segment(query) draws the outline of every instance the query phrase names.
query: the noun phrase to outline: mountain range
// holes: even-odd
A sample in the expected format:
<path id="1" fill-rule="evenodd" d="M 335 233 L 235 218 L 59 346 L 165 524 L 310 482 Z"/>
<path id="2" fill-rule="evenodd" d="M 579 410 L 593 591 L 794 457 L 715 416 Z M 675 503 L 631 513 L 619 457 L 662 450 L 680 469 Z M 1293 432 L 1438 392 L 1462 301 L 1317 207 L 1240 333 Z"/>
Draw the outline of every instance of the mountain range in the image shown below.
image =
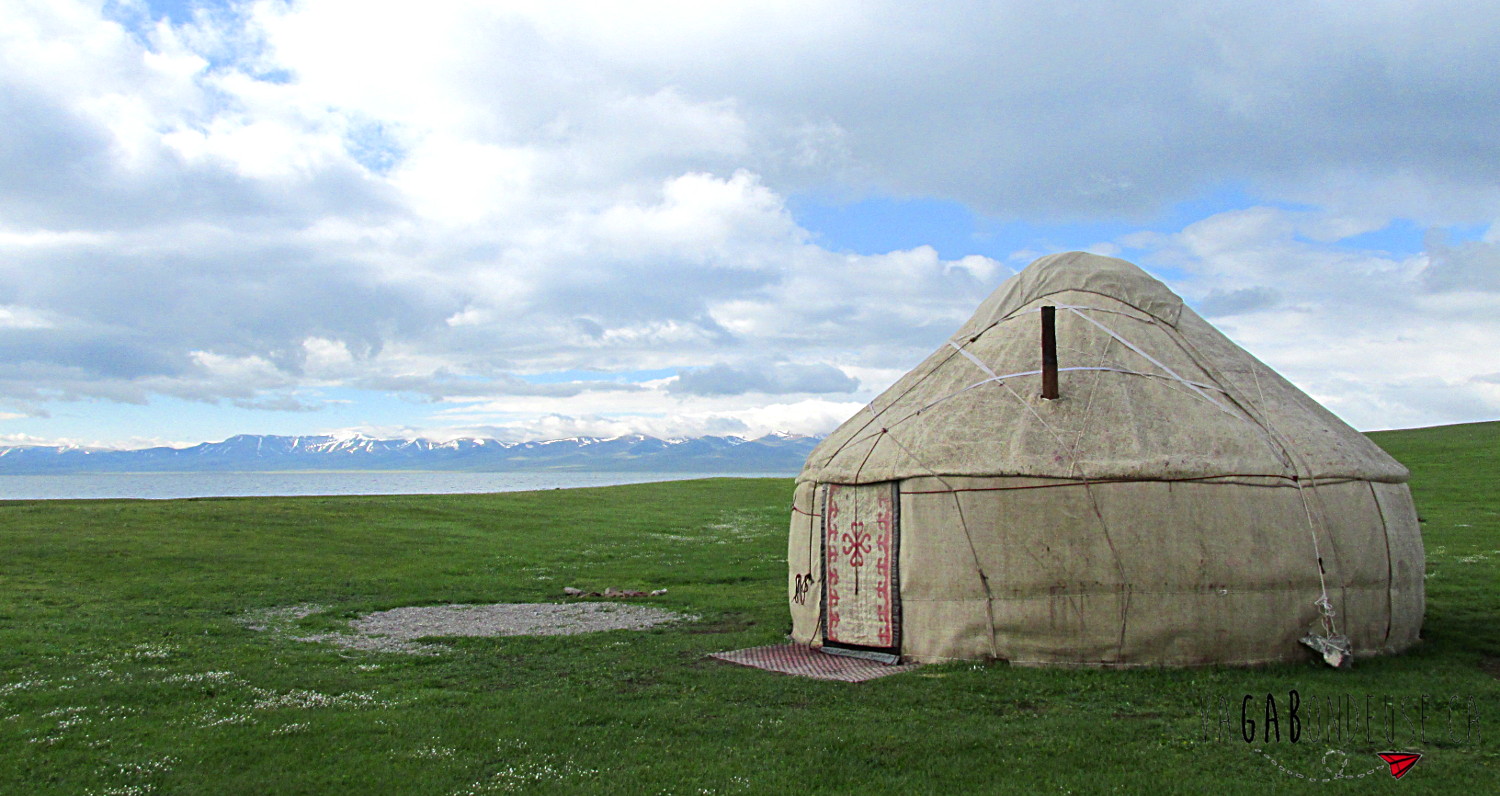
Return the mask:
<path id="1" fill-rule="evenodd" d="M 376 439 L 367 437 L 239 435 L 222 441 L 183 448 L 161 447 L 131 450 L 72 447 L 26 446 L 0 447 L 0 475 L 117 472 L 206 472 L 314 470 L 443 470 L 496 472 L 530 470 L 567 470 L 621 472 L 797 472 L 820 438 L 778 433 L 756 439 L 728 436 L 708 436 L 686 439 L 662 439 L 641 435 L 606 438 L 583 437 L 511 444 L 491 439 L 460 439 L 441 443 L 425 439 Z"/>

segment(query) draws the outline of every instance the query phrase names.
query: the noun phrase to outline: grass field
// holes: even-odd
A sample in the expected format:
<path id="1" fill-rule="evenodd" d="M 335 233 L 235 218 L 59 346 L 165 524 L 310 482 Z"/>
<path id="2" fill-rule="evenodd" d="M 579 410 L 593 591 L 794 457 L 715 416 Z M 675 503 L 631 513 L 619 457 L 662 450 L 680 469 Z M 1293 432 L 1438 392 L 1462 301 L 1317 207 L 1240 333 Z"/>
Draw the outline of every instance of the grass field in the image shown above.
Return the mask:
<path id="1" fill-rule="evenodd" d="M 1372 435 L 1410 467 L 1430 563 L 1424 643 L 1410 653 L 1337 672 L 1313 663 L 1246 670 L 1062 671 L 975 664 L 935 666 L 859 685 L 811 681 L 720 664 L 705 653 L 779 641 L 786 631 L 784 562 L 789 480 L 717 480 L 503 495 L 0 503 L 0 792 L 88 794 L 850 793 L 1153 792 L 1210 793 L 1322 789 L 1368 792 L 1496 792 L 1500 782 L 1500 423 Z M 563 587 L 669 589 L 650 604 L 695 614 L 696 621 L 648 631 L 441 641 L 451 651 L 434 657 L 355 651 L 247 629 L 246 615 L 309 602 L 326 607 L 295 626 L 325 631 L 360 613 L 405 605 L 556 601 Z M 1250 694 L 1259 729 L 1267 693 L 1277 695 L 1282 743 L 1241 740 L 1240 706 Z M 1347 696 L 1357 716 L 1374 705 L 1374 739 L 1366 740 L 1362 717 L 1336 738 L 1313 710 Z M 1398 782 L 1372 754 L 1394 748 L 1421 751 L 1423 762 Z M 1292 745 L 1284 701 L 1292 688 L 1302 696 L 1303 738 Z M 1382 739 L 1384 705 L 1398 707 L 1395 743 Z M 1229 705 L 1228 724 L 1202 721 L 1204 705 Z"/>

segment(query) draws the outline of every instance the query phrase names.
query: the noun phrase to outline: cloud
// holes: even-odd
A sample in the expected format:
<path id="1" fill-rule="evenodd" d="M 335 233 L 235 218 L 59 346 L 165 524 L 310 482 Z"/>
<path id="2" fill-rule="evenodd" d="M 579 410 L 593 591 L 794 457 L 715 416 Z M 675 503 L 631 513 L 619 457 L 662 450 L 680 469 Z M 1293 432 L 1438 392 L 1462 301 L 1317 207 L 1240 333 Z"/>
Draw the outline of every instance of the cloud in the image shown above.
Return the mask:
<path id="1" fill-rule="evenodd" d="M 1206 317 L 1237 315 L 1269 308 L 1275 305 L 1281 298 L 1281 294 L 1275 289 L 1257 286 L 1230 290 L 1214 289 L 1197 302 L 1197 308 Z"/>
<path id="2" fill-rule="evenodd" d="M 1411 427 L 1500 416 L 1500 390 L 1477 374 L 1500 372 L 1500 295 L 1479 289 L 1482 277 L 1467 269 L 1484 269 L 1487 244 L 1462 247 L 1460 255 L 1443 249 L 1400 260 L 1382 252 L 1351 249 L 1316 240 L 1312 232 L 1338 226 L 1335 219 L 1322 212 L 1253 208 L 1218 214 L 1194 223 L 1175 235 L 1129 235 L 1130 256 L 1148 268 L 1182 273 L 1166 281 L 1192 304 L 1208 314 L 1221 330 L 1356 427 L 1367 429 Z M 1466 292 L 1455 293 L 1450 284 L 1467 284 Z"/>
<path id="3" fill-rule="evenodd" d="M 827 364 L 765 363 L 751 363 L 740 367 L 724 364 L 717 364 L 683 373 L 666 387 L 669 393 L 695 395 L 740 395 L 753 392 L 776 395 L 794 393 L 853 393 L 860 383 L 837 368 Z"/>
<path id="4" fill-rule="evenodd" d="M 237 399 L 232 402 L 234 406 L 241 408 L 262 411 L 289 412 L 315 412 L 326 408 L 322 403 L 308 403 L 293 395 L 281 394 L 252 399 Z"/>
<path id="5" fill-rule="evenodd" d="M 1430 218 L 1473 215 L 1475 197 L 1496 198 L 1494 128 L 1500 72 L 1500 10 L 1474 2 L 1389 3 L 1362 9 L 1357 22 L 1341 7 L 1284 3 L 1210 6 L 1174 0 L 1106 9 L 1083 3 L 956 2 L 919 13 L 895 2 L 749 6 L 730 3 L 692 12 L 676 3 L 640 3 L 625 16 L 595 4 L 516 4 L 468 22 L 498 44 L 488 56 L 523 41 L 526 55 L 545 65 L 543 81 L 560 74 L 579 80 L 578 62 L 588 62 L 584 86 L 646 97 L 668 85 L 684 103 L 733 109 L 746 130 L 723 138 L 755 147 L 739 160 L 784 185 L 865 185 L 900 195 L 943 195 L 996 213 L 1029 215 L 1151 212 L 1161 205 L 1234 180 L 1343 208 L 1373 202 L 1400 213 Z M 497 71 L 473 70 L 498 80 L 502 88 L 469 95 L 502 116 L 572 120 L 575 110 L 561 105 L 579 92 L 537 92 L 548 99 L 527 103 Z M 1378 186 L 1424 190 L 1370 191 Z"/>
<path id="6" fill-rule="evenodd" d="M 427 427 L 408 427 L 395 434 L 395 429 L 371 427 L 360 429 L 375 436 L 422 436 L 435 439 L 448 439 L 465 436 L 489 437 L 509 441 L 564 438 L 577 436 L 610 437 L 639 433 L 665 439 L 715 435 L 732 435 L 757 438 L 776 431 L 812 435 L 825 433 L 863 407 L 863 402 L 810 399 L 720 410 L 698 409 L 665 413 L 632 411 L 633 407 L 608 413 L 591 412 L 531 414 L 490 423 L 490 415 L 485 408 L 466 407 L 435 419 L 436 423 Z M 651 408 L 657 410 L 662 406 L 659 401 Z"/>
<path id="7" fill-rule="evenodd" d="M 566 423 L 527 425 L 540 400 L 574 426 L 753 427 L 767 395 L 843 395 L 858 404 L 937 345 L 1009 271 L 990 257 L 944 258 L 927 245 L 865 256 L 825 249 L 786 209 L 792 195 L 881 195 L 951 199 L 1000 219 L 1147 218 L 1172 202 L 1235 185 L 1267 197 L 1267 206 L 1217 214 L 1174 231 L 1097 243 L 1187 274 L 1180 289 L 1331 397 L 1378 389 L 1371 371 L 1343 383 L 1325 374 L 1334 355 L 1379 361 L 1374 344 L 1347 351 L 1346 331 L 1404 347 L 1371 317 L 1421 327 L 1436 292 L 1468 302 L 1434 326 L 1449 340 L 1493 341 L 1485 294 L 1498 290 L 1494 242 L 1429 243 L 1428 257 L 1397 259 L 1334 244 L 1403 216 L 1427 224 L 1488 223 L 1500 217 L 1500 8 L 1448 2 L 1370 6 L 1352 22 L 1342 9 L 1285 4 L 1240 8 L 1163 1 L 1114 10 L 1068 3 L 955 3 L 917 13 L 899 3 L 455 2 L 424 6 L 349 0 L 229 4 L 158 23 L 141 4 L 0 1 L 0 344 L 0 405 L 35 416 L 51 401 L 150 402 L 156 395 L 261 408 L 312 406 L 299 391 L 336 387 L 392 393 L 438 406 L 432 419 L 556 432 Z M 777 422 L 834 423 L 829 404 L 787 400 Z M 676 381 L 623 384 L 609 373 L 679 371 Z M 1391 394 L 1395 417 L 1420 416 L 1416 393 Z M 594 370 L 600 380 L 546 378 L 547 374 Z M 1317 212 L 1282 210 L 1295 200 Z"/>
<path id="8" fill-rule="evenodd" d="M 345 113 L 297 103 L 290 90 L 256 77 L 250 64 L 215 66 L 171 27 L 155 26 L 141 38 L 119 24 L 93 15 L 97 8 L 85 3 L 60 2 L 7 8 L 7 26 L 0 34 L 0 118 L 6 119 L 0 153 L 0 204 L 8 226 L 60 229 L 130 229 L 180 222 L 300 224 L 321 213 L 375 213 L 395 211 L 392 191 L 362 169 L 342 144 Z"/>
<path id="9" fill-rule="evenodd" d="M 1500 293 L 1500 243 L 1484 241 L 1473 241 L 1450 245 L 1441 233 L 1429 234 L 1426 244 L 1429 262 L 1421 277 L 1427 287 L 1438 292 L 1473 291 Z"/>
<path id="10" fill-rule="evenodd" d="M 508 396 L 535 398 L 568 398 L 591 392 L 636 392 L 645 389 L 638 384 L 606 380 L 581 380 L 547 383 L 533 383 L 511 374 L 499 373 L 480 378 L 470 377 L 464 378 L 440 372 L 424 376 L 359 377 L 348 380 L 347 384 L 361 389 L 408 394 L 434 401 L 445 399 L 463 399 Z"/>

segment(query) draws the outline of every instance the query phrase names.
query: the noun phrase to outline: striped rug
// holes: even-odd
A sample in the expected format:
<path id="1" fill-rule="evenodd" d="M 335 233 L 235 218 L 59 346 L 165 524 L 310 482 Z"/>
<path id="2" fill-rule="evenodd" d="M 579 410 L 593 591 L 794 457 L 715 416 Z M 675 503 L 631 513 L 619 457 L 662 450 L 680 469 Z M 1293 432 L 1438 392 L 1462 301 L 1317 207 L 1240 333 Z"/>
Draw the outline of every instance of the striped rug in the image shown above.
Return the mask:
<path id="1" fill-rule="evenodd" d="M 824 653 L 805 645 L 786 643 L 724 652 L 712 653 L 710 657 L 732 663 L 780 673 L 817 679 L 848 682 L 861 682 L 918 668 L 921 664 L 888 665 L 873 661 Z"/>

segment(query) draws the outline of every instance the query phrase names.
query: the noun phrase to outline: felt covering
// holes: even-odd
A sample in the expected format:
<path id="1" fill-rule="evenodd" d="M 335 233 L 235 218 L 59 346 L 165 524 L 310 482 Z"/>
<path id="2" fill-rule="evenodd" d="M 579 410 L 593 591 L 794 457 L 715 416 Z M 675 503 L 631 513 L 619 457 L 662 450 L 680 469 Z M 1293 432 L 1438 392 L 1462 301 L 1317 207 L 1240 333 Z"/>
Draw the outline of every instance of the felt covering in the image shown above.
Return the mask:
<path id="1" fill-rule="evenodd" d="M 789 593 L 794 640 L 817 646 L 830 639 L 823 591 L 827 494 L 840 485 L 879 485 L 898 491 L 899 643 L 903 659 L 918 661 L 995 657 L 1035 665 L 1180 665 L 1298 660 L 1312 655 L 1298 641 L 1310 631 L 1345 635 L 1358 655 L 1398 651 L 1416 642 L 1423 614 L 1423 550 L 1403 466 L 1188 309 L 1167 287 L 1127 261 L 1075 252 L 1042 258 L 997 290 L 953 338 L 818 445 L 797 482 L 789 543 Z M 1040 399 L 1040 306 L 1056 306 L 1060 399 Z"/>

